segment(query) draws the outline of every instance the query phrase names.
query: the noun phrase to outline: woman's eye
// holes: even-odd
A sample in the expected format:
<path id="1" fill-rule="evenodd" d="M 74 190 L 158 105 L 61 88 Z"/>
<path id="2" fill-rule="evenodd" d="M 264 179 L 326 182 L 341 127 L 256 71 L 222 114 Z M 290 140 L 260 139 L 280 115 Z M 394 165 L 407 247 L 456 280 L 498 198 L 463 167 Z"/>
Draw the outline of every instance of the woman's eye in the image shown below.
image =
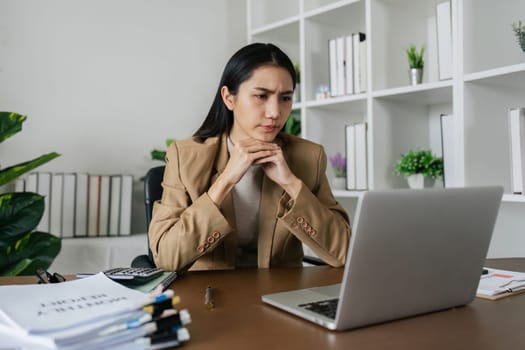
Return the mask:
<path id="1" fill-rule="evenodd" d="M 290 95 L 284 95 L 286 96 L 282 96 L 282 100 L 286 102 L 292 101 L 292 96 Z"/>
<path id="2" fill-rule="evenodd" d="M 254 96 L 257 97 L 255 98 L 262 100 L 266 99 L 268 97 L 264 94 L 259 94 Z"/>

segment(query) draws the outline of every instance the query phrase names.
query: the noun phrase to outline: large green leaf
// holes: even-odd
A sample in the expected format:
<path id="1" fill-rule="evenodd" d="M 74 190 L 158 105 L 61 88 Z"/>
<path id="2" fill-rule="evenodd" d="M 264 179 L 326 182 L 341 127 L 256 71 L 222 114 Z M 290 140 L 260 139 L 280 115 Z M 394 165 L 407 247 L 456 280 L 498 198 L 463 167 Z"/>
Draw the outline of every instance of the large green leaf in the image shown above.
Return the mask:
<path id="1" fill-rule="evenodd" d="M 40 232 L 29 232 L 15 240 L 11 240 L 10 244 L 0 247 L 0 274 L 7 275 L 33 275 L 38 268 L 47 269 L 51 264 L 60 251 L 61 247 L 61 238 L 52 235 L 48 233 Z"/>
<path id="2" fill-rule="evenodd" d="M 22 123 L 26 120 L 27 116 L 18 114 L 13 112 L 0 112 L 0 143 L 11 136 L 22 130 Z"/>
<path id="3" fill-rule="evenodd" d="M 40 156 L 32 160 L 22 163 L 0 170 L 0 186 L 1 186 L 15 179 L 21 175 L 30 171 L 39 166 L 44 164 L 61 155 L 55 152 L 51 152 Z"/>
<path id="4" fill-rule="evenodd" d="M 0 227 L 1 239 L 5 239 L 7 237 L 14 237 L 32 230 L 37 226 L 40 221 L 44 211 L 44 197 L 35 193 L 27 192 L 21 192 L 19 193 L 10 193 L 0 194 Z"/>

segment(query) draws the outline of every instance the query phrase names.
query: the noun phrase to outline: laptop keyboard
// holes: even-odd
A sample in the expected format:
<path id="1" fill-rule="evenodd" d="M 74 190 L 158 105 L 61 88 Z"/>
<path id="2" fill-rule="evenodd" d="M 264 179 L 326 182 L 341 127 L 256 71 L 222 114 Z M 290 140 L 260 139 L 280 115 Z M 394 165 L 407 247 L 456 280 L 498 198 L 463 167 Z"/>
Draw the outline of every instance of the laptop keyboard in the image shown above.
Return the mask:
<path id="1" fill-rule="evenodd" d="M 337 307 L 339 299 L 332 299 L 326 300 L 316 302 L 301 304 L 297 306 L 304 308 L 308 310 L 325 316 L 332 319 L 335 319 Z"/>

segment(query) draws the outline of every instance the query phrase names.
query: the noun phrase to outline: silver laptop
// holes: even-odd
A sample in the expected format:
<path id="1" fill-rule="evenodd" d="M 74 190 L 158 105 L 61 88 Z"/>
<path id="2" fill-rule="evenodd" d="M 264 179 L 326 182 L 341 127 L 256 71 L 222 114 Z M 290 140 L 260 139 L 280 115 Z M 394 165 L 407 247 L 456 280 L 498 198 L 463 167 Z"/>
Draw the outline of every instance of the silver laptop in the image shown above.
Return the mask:
<path id="1" fill-rule="evenodd" d="M 473 301 L 485 260 L 499 208 L 503 191 L 502 187 L 470 187 L 444 189 L 372 191 L 364 193 L 358 203 L 350 246 L 348 252 L 342 283 L 334 285 L 262 295 L 264 302 L 333 330 L 345 330 L 463 305 Z"/>

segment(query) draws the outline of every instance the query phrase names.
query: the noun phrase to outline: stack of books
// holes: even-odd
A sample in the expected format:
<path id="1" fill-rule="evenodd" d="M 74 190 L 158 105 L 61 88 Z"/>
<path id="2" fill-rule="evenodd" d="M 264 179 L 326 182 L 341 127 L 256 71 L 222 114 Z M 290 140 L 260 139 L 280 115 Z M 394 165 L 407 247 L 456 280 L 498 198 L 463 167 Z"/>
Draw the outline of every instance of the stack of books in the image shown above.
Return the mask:
<path id="1" fill-rule="evenodd" d="M 88 237 L 127 235 L 131 234 L 132 196 L 133 192 L 133 177 L 129 175 L 95 175 L 83 173 L 62 173 L 34 172 L 16 181 L 15 192 L 32 192 L 40 194 L 45 198 L 45 210 L 42 218 L 36 229 L 42 232 L 48 232 L 60 237 Z"/>
<path id="2" fill-rule="evenodd" d="M 111 280 L 102 273 L 90 277 L 62 283 L 35 285 L 13 285 L 0 287 L 0 335 L 3 347 L 10 348 L 49 349 L 80 349 L 84 350 L 109 348 L 114 349 L 159 349 L 176 347 L 189 340 L 190 336 L 186 326 L 192 321 L 188 310 L 178 310 L 173 307 L 181 301 L 170 288 L 160 295 L 153 296 L 128 288 Z"/>
<path id="3" fill-rule="evenodd" d="M 367 89 L 366 49 L 366 34 L 359 32 L 344 36 L 330 39 L 328 43 L 329 57 L 330 93 L 331 97 L 364 93 Z"/>

